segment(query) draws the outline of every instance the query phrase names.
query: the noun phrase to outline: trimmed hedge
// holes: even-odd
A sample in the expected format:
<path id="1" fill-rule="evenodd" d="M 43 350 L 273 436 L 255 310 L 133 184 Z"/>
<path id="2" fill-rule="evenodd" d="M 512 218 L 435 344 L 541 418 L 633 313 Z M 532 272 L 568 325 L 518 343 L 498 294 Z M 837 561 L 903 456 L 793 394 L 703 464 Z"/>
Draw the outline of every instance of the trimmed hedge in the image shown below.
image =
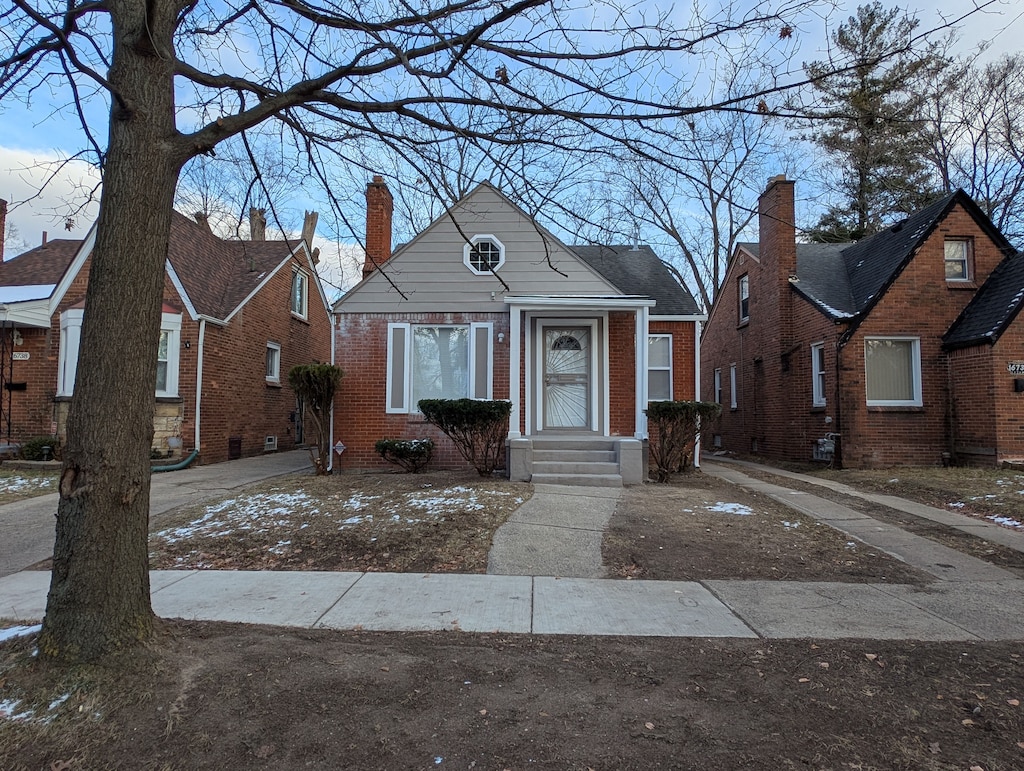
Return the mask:
<path id="1" fill-rule="evenodd" d="M 511 402 L 502 400 L 474 400 L 466 398 L 457 400 L 427 399 L 418 401 L 418 408 L 428 422 L 436 426 L 450 438 L 464 458 L 469 461 L 481 476 L 487 476 L 499 467 L 508 431 L 508 421 L 512 406 Z"/>
<path id="2" fill-rule="evenodd" d="M 657 482 L 667 482 L 673 473 L 688 470 L 693 460 L 693 454 L 702 421 L 716 418 L 721 413 L 721 405 L 716 403 L 689 401 L 663 401 L 649 403 L 647 411 L 649 434 L 649 450 L 653 475 Z"/>
<path id="3" fill-rule="evenodd" d="M 431 459 L 434 446 L 433 441 L 429 438 L 407 440 L 389 439 L 378 440 L 375 445 L 376 452 L 386 461 L 400 466 L 408 473 L 418 473 Z"/>

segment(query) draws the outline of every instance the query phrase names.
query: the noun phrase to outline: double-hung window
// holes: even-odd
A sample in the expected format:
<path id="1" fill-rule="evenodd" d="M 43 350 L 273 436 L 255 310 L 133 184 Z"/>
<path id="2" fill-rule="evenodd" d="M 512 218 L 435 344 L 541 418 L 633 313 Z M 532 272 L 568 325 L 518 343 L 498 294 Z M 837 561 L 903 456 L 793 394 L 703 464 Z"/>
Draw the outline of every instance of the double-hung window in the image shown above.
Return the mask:
<path id="1" fill-rule="evenodd" d="M 738 405 L 737 382 L 737 367 L 735 363 L 730 365 L 730 405 L 731 409 L 737 409 Z"/>
<path id="2" fill-rule="evenodd" d="M 266 346 L 265 371 L 265 379 L 268 384 L 280 384 L 280 365 L 281 345 L 273 342 L 267 342 Z"/>
<path id="3" fill-rule="evenodd" d="M 409 413 L 417 411 L 418 402 L 423 399 L 491 399 L 493 389 L 493 351 L 491 322 L 454 325 L 437 325 L 393 323 L 388 325 L 386 408 L 387 413 Z"/>
<path id="4" fill-rule="evenodd" d="M 292 276 L 290 307 L 291 312 L 295 315 L 303 319 L 307 318 L 308 292 L 308 276 L 302 271 L 294 268 Z"/>
<path id="5" fill-rule="evenodd" d="M 715 403 L 720 404 L 722 403 L 722 375 L 720 367 L 714 370 L 714 399 Z"/>
<path id="6" fill-rule="evenodd" d="M 826 406 L 825 385 L 825 348 L 823 343 L 811 345 L 812 380 L 812 405 L 816 407 Z"/>
<path id="7" fill-rule="evenodd" d="M 738 309 L 739 323 L 744 323 L 749 321 L 749 275 L 746 274 L 738 278 Z"/>
<path id="8" fill-rule="evenodd" d="M 672 380 L 672 336 L 668 334 L 651 334 L 648 338 L 648 401 L 667 401 L 673 399 Z"/>
<path id="9" fill-rule="evenodd" d="M 161 317 L 161 326 L 157 348 L 157 371 L 155 397 L 178 397 L 179 359 L 181 340 L 181 314 L 165 313 Z M 60 319 L 60 343 L 57 384 L 57 396 L 73 396 L 77 373 L 83 318 L 83 309 L 73 308 L 62 312 Z"/>
<path id="10" fill-rule="evenodd" d="M 870 406 L 922 406 L 920 343 L 919 338 L 874 337 L 865 339 L 866 403 Z"/>
<path id="11" fill-rule="evenodd" d="M 944 243 L 944 264 L 946 280 L 952 282 L 966 282 L 971 280 L 971 242 L 967 239 L 947 239 Z"/>

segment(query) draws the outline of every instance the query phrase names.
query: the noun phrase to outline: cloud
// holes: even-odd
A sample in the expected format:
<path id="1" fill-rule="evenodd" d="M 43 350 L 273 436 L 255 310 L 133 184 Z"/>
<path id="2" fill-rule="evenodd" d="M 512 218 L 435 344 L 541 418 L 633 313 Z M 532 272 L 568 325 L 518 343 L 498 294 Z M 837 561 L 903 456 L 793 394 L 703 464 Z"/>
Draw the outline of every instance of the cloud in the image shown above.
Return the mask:
<path id="1" fill-rule="evenodd" d="M 48 238 L 84 238 L 98 211 L 98 191 L 99 175 L 95 167 L 81 161 L 71 160 L 52 152 L 19 150 L 0 146 L 0 197 L 8 201 L 8 244 L 16 250 L 5 252 L 5 257 L 10 257 L 40 243 L 43 231 L 48 231 Z"/>

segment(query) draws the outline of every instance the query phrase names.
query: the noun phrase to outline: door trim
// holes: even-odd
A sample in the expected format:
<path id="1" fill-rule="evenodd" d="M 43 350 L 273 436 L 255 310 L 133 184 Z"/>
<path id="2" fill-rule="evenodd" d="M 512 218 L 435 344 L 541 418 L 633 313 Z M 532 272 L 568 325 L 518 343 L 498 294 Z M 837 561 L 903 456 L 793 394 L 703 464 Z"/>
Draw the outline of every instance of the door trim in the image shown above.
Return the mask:
<path id="1" fill-rule="evenodd" d="M 537 400 L 532 421 L 533 433 L 562 431 L 569 432 L 589 431 L 594 432 L 599 431 L 599 405 L 603 405 L 603 400 L 599 400 L 599 382 L 601 378 L 598 366 L 598 346 L 604 347 L 604 341 L 598 337 L 599 326 L 598 319 L 591 317 L 583 318 L 575 317 L 552 318 L 543 317 L 535 319 L 535 326 L 533 332 L 534 390 L 537 395 Z M 545 329 L 550 327 L 569 327 L 586 328 L 590 331 L 589 363 L 588 425 L 580 428 L 544 429 L 545 402 L 544 377 Z"/>

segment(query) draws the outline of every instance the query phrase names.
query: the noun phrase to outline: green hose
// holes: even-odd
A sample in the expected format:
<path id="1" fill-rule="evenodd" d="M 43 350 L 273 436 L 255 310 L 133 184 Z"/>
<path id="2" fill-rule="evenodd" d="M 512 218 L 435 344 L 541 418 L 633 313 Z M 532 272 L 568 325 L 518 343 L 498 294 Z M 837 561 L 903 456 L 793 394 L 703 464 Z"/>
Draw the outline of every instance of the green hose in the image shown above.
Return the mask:
<path id="1" fill-rule="evenodd" d="M 181 470 L 185 469 L 195 461 L 199 454 L 199 449 L 194 449 L 189 456 L 177 463 L 171 465 L 151 466 L 151 472 L 155 473 L 160 472 L 167 472 Z"/>

